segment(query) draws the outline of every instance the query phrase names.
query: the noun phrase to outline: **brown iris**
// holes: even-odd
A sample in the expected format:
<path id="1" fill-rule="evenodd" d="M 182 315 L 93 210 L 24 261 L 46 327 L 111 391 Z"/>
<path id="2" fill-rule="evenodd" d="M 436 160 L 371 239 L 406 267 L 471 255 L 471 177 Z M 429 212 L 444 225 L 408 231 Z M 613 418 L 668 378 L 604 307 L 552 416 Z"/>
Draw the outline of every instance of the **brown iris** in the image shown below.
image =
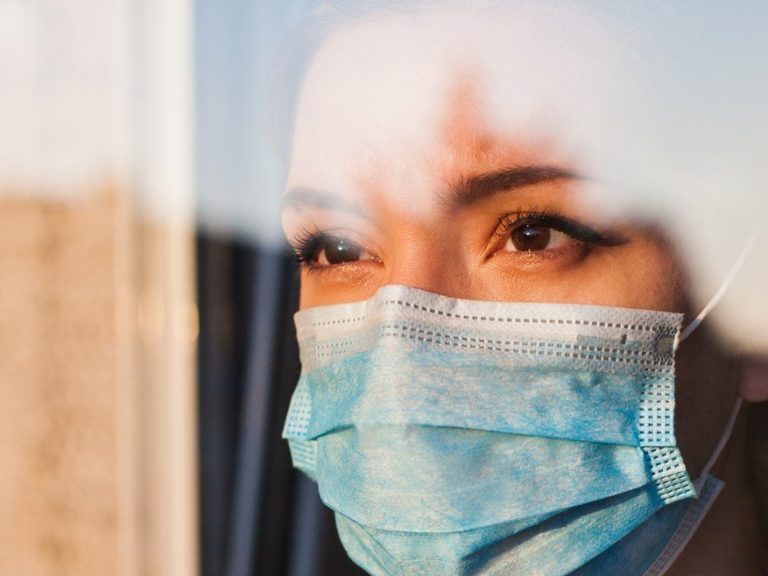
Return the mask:
<path id="1" fill-rule="evenodd" d="M 536 251 L 545 250 L 549 245 L 551 238 L 551 229 L 547 227 L 533 224 L 524 224 L 513 230 L 510 235 L 510 240 L 512 244 L 517 251 Z"/>
<path id="2" fill-rule="evenodd" d="M 333 238 L 317 253 L 316 260 L 322 264 L 326 264 L 326 262 L 320 262 L 324 259 L 331 265 L 357 261 L 361 259 L 361 248 L 357 245 L 340 238 Z"/>

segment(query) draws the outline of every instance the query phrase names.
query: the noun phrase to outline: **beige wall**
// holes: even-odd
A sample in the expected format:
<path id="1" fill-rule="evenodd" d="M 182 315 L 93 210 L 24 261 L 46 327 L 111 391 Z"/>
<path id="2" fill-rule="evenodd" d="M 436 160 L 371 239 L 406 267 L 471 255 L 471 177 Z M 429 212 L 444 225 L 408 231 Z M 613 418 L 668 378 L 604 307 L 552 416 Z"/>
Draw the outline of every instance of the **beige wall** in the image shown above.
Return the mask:
<path id="1" fill-rule="evenodd" d="M 125 195 L 107 188 L 66 202 L 10 196 L 0 199 L 0 539 L 0 576 L 191 576 L 196 573 L 195 365 L 197 321 L 193 282 L 193 240 L 188 225 L 138 222 Z"/>
<path id="2" fill-rule="evenodd" d="M 0 0 L 0 85 L 14 88 L 0 92 L 0 441 L 0 576 L 191 576 L 196 574 L 195 373 L 196 320 L 192 223 L 192 3 L 188 0 Z"/>
<path id="3" fill-rule="evenodd" d="M 96 575 L 119 574 L 120 468 L 118 438 L 119 394 L 117 260 L 116 196 L 107 190 L 75 203 L 7 199 L 0 200 L 0 516 L 0 574 L 34 576 Z"/>

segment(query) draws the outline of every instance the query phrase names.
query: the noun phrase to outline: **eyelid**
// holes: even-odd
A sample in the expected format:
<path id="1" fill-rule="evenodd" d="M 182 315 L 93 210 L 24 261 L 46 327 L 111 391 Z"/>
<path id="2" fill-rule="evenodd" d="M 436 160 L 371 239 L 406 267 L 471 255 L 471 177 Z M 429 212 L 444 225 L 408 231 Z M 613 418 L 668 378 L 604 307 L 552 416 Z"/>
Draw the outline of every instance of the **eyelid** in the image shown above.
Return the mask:
<path id="1" fill-rule="evenodd" d="M 311 208 L 298 210 L 284 209 L 282 216 L 282 225 L 285 237 L 289 245 L 294 248 L 303 240 L 314 234 L 323 233 L 342 237 L 361 245 L 365 245 L 368 238 L 377 238 L 378 231 L 371 221 L 355 215 L 326 208 L 309 209 Z"/>
<path id="2" fill-rule="evenodd" d="M 504 237 L 515 228 L 522 225 L 531 224 L 553 229 L 565 234 L 576 241 L 597 246 L 615 246 L 625 243 L 626 239 L 621 236 L 611 232 L 600 232 L 572 218 L 564 216 L 554 212 L 511 212 L 501 217 L 493 237 Z"/>
<path id="3" fill-rule="evenodd" d="M 299 234 L 288 240 L 300 265 L 307 269 L 316 271 L 350 265 L 359 262 L 379 261 L 377 252 L 369 246 L 369 242 L 358 240 L 354 238 L 359 233 L 346 229 L 334 229 L 328 230 L 316 229 L 312 230 L 304 228 Z M 372 258 L 363 258 L 358 261 L 339 264 L 318 264 L 313 262 L 314 257 L 320 249 L 332 241 L 341 241 L 360 249 L 361 253 L 371 254 Z"/>

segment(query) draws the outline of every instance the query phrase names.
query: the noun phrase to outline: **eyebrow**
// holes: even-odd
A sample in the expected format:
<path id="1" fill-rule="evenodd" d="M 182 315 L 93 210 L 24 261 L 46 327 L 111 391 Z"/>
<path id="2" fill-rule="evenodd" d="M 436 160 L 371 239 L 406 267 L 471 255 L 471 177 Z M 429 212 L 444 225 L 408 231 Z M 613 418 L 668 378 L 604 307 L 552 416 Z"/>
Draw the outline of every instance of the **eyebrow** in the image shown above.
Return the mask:
<path id="1" fill-rule="evenodd" d="M 450 206 L 466 207 L 477 203 L 501 192 L 506 192 L 542 183 L 560 179 L 581 179 L 582 177 L 576 173 L 556 166 L 546 166 L 529 165 L 525 166 L 506 168 L 469 177 L 463 179 L 449 188 L 444 198 Z"/>
<path id="2" fill-rule="evenodd" d="M 528 165 L 517 167 L 511 167 L 467 177 L 449 187 L 443 196 L 443 200 L 451 207 L 466 207 L 477 203 L 499 193 L 506 192 L 558 179 L 578 179 L 583 178 L 576 173 L 556 166 L 546 166 Z M 310 208 L 341 211 L 360 217 L 369 218 L 364 210 L 354 203 L 335 194 L 307 187 L 297 187 L 288 189 L 281 203 L 282 209 L 293 209 Z"/>
<path id="3" fill-rule="evenodd" d="M 281 209 L 293 209 L 310 208 L 340 211 L 364 218 L 368 217 L 364 210 L 354 203 L 332 193 L 305 187 L 289 188 L 281 201 Z"/>

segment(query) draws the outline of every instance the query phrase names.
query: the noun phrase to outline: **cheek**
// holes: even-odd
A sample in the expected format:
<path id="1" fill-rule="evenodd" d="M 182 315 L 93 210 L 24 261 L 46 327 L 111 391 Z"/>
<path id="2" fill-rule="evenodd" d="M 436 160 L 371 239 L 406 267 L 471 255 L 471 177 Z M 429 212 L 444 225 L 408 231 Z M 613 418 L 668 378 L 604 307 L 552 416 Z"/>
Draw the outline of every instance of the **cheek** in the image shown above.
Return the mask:
<path id="1" fill-rule="evenodd" d="M 685 310 L 680 270 L 673 253 L 664 243 L 653 239 L 640 238 L 634 240 L 626 246 L 597 251 L 567 266 L 539 267 L 530 271 L 511 273 L 502 267 L 487 270 L 482 283 L 483 299 L 514 301 L 570 303 L 680 312 Z"/>
<path id="2" fill-rule="evenodd" d="M 314 307 L 346 303 L 366 300 L 372 297 L 380 287 L 386 283 L 380 271 L 358 271 L 350 270 L 347 275 L 341 270 L 331 279 L 322 276 L 324 272 L 317 272 L 303 271 L 301 275 L 299 309 L 303 310 Z"/>
<path id="3" fill-rule="evenodd" d="M 304 309 L 319 306 L 366 300 L 385 284 L 394 283 L 417 286 L 427 290 L 466 299 L 479 300 L 573 303 L 680 312 L 686 312 L 681 269 L 673 252 L 666 243 L 651 235 L 636 235 L 626 246 L 597 250 L 584 257 L 565 263 L 560 259 L 554 262 L 529 266 L 513 265 L 503 259 L 492 259 L 489 265 L 474 268 L 464 265 L 454 257 L 424 259 L 406 263 L 413 269 L 407 274 L 403 273 L 393 279 L 384 266 L 353 266 L 337 269 L 332 273 L 306 271 L 302 273 L 300 308 Z M 431 275 L 440 281 L 427 282 L 423 277 Z M 446 274 L 446 270 L 456 271 L 457 280 Z"/>
<path id="4" fill-rule="evenodd" d="M 677 257 L 667 243 L 655 238 L 646 238 L 639 241 L 627 257 L 615 263 L 610 276 L 617 301 L 615 305 L 627 307 L 678 312 L 685 312 L 685 296 L 682 278 L 683 274 Z"/>
<path id="5" fill-rule="evenodd" d="M 681 273 L 674 255 L 662 245 L 656 242 L 641 242 L 628 249 L 625 254 L 613 254 L 607 262 L 601 262 L 601 267 L 596 266 L 585 269 L 584 286 L 590 286 L 594 297 L 594 303 L 611 306 L 677 312 L 684 312 L 684 301 L 681 278 Z"/>

